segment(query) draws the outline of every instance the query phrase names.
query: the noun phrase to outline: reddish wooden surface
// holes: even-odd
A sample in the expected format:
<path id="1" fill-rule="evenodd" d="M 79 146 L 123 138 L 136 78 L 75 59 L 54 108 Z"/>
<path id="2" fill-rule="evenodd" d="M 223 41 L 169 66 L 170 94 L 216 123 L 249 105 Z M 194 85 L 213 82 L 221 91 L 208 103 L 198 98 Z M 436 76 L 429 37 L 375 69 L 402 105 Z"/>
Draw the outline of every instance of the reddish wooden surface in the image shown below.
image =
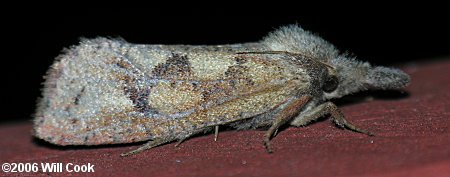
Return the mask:
<path id="1" fill-rule="evenodd" d="M 118 146 L 80 147 L 61 148 L 31 138 L 32 122 L 6 124 L 0 125 L 0 163 L 31 163 L 52 162 L 81 164 L 90 163 L 94 165 L 95 173 L 25 173 L 21 174 L 0 172 L 0 176 L 37 175 L 65 176 L 69 175 L 119 176 L 257 176 L 361 176 L 365 177 L 380 176 L 396 177 L 401 176 L 430 176 L 439 177 L 450 176 L 450 59 L 437 62 L 425 64 L 410 64 L 402 68 L 412 76 L 412 83 L 406 90 L 407 95 L 400 98 L 393 98 L 388 96 L 376 97 L 367 101 L 359 101 L 339 106 L 350 121 L 377 134 L 371 137 L 334 127 L 328 120 L 317 122 L 306 127 L 298 128 L 291 127 L 281 131 L 272 141 L 274 154 L 267 154 L 262 144 L 264 131 L 232 131 L 220 132 L 218 141 L 214 143 L 212 134 L 191 138 L 176 148 L 173 143 L 155 148 L 130 157 L 119 157 L 120 153 L 139 147 L 139 144 Z"/>

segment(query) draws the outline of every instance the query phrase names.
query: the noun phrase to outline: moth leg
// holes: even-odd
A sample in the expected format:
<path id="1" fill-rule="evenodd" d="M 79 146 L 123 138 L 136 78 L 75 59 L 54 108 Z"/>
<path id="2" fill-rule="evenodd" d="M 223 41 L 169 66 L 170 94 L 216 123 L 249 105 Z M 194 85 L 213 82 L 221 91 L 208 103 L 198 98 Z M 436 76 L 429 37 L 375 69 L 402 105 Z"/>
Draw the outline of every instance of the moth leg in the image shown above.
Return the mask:
<path id="1" fill-rule="evenodd" d="M 139 153 L 143 151 L 147 150 L 165 143 L 169 142 L 169 141 L 162 139 L 157 139 L 149 141 L 137 149 L 124 153 L 121 154 L 122 157 L 131 155 Z"/>
<path id="2" fill-rule="evenodd" d="M 214 141 L 217 141 L 218 137 L 219 130 L 219 126 L 217 125 L 216 124 L 215 129 Z"/>
<path id="3" fill-rule="evenodd" d="M 328 106 L 327 106 L 333 119 L 332 120 L 333 122 L 339 126 L 348 128 L 349 129 L 353 131 L 365 134 L 370 136 L 374 136 L 374 134 L 366 130 L 359 128 L 353 124 L 349 121 L 345 119 L 345 117 L 342 112 L 338 109 L 336 105 L 330 102 L 329 102 Z"/>
<path id="4" fill-rule="evenodd" d="M 344 127 L 357 132 L 366 134 L 370 136 L 374 135 L 370 132 L 366 130 L 359 128 L 346 119 L 342 112 L 338 109 L 336 105 L 331 102 L 326 102 L 316 107 L 304 115 L 300 115 L 293 120 L 290 124 L 294 126 L 302 126 L 307 124 L 312 121 L 316 120 L 321 117 L 325 115 L 330 114 L 332 118 L 332 121 L 339 126 Z"/>
<path id="5" fill-rule="evenodd" d="M 298 126 L 303 126 L 308 124 L 312 121 L 314 121 L 327 114 L 329 114 L 330 111 L 326 108 L 328 103 L 330 102 L 326 102 L 326 103 L 319 105 L 311 110 L 302 114 L 299 115 L 290 122 L 290 125 L 300 127 Z"/>
<path id="6" fill-rule="evenodd" d="M 189 136 L 184 138 L 183 138 L 177 141 L 177 144 L 176 142 L 175 147 L 177 147 L 187 139 L 191 136 Z"/>
<path id="7" fill-rule="evenodd" d="M 175 147 L 177 147 L 186 140 L 195 135 L 199 133 L 208 131 L 211 129 L 206 128 L 202 128 L 204 129 L 201 129 L 191 132 L 183 137 L 179 139 L 175 145 Z"/>
<path id="8" fill-rule="evenodd" d="M 273 138 L 274 137 L 277 135 L 278 131 L 278 130 L 277 128 L 273 134 Z"/>
<path id="9" fill-rule="evenodd" d="M 280 126 L 284 124 L 297 114 L 301 107 L 302 107 L 310 100 L 310 96 L 304 96 L 295 100 L 290 103 L 282 110 L 280 112 L 274 120 L 273 124 L 265 134 L 264 139 L 264 145 L 266 149 L 270 154 L 272 151 L 270 144 L 270 138 L 271 140 L 273 134 L 277 131 Z"/>
<path id="10" fill-rule="evenodd" d="M 194 135 L 203 131 L 206 131 L 203 129 L 196 131 L 192 133 L 191 133 L 183 138 L 178 140 L 176 144 L 175 143 L 175 147 L 177 147 L 183 142 L 187 139 Z M 215 130 L 215 134 L 214 141 L 217 141 L 219 128 L 219 125 L 215 125 L 217 126 L 214 126 Z"/>

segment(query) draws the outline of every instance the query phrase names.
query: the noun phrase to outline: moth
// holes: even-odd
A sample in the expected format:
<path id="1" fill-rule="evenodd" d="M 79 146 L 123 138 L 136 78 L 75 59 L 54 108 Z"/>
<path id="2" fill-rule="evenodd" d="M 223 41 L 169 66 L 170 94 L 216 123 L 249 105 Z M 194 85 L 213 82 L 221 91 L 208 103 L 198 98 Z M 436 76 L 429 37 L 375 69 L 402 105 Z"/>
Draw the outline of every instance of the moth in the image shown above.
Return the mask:
<path id="1" fill-rule="evenodd" d="M 34 120 L 34 136 L 56 145 L 92 145 L 129 143 L 146 141 L 147 143 L 135 150 L 120 155 L 124 156 L 137 153 L 173 141 L 182 141 L 196 134 L 215 130 L 217 136 L 218 125 L 241 130 L 246 129 L 267 128 L 263 142 L 268 152 L 272 152 L 270 140 L 282 125 L 303 126 L 323 116 L 330 116 L 332 121 L 338 126 L 369 135 L 374 135 L 366 130 L 358 127 L 345 119 L 344 115 L 330 99 L 337 98 L 360 91 L 382 89 L 399 89 L 405 87 L 410 81 L 410 77 L 399 69 L 371 65 L 339 52 L 333 45 L 297 25 L 291 25 L 277 29 L 258 42 L 212 46 L 206 45 L 152 45 L 132 44 L 120 39 L 99 38 L 82 40 L 79 45 L 67 49 L 58 57 L 47 73 Z"/>

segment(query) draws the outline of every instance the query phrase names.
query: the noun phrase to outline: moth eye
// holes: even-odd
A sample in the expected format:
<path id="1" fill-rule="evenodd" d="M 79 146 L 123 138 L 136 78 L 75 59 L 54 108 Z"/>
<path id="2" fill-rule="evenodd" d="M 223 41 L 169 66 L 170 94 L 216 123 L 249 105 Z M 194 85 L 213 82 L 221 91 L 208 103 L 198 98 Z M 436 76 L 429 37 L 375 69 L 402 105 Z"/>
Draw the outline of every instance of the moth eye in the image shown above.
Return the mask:
<path id="1" fill-rule="evenodd" d="M 323 86 L 323 91 L 327 92 L 328 93 L 329 93 L 337 89 L 339 82 L 337 77 L 335 76 L 328 76 Z"/>

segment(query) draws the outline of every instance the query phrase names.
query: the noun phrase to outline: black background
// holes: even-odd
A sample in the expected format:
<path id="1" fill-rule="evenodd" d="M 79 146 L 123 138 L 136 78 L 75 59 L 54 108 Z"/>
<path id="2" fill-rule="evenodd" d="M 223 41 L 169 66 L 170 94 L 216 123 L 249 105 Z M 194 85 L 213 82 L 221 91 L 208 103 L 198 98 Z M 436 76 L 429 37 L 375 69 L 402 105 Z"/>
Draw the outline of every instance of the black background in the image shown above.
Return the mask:
<path id="1" fill-rule="evenodd" d="M 77 44 L 79 37 L 92 38 L 98 36 L 121 37 L 131 43 L 165 44 L 218 44 L 247 42 L 259 40 L 269 32 L 280 26 L 297 23 L 307 30 L 312 31 L 334 44 L 342 51 L 347 51 L 355 55 L 358 59 L 384 65 L 398 65 L 419 63 L 431 60 L 438 60 L 450 56 L 449 33 L 449 26 L 450 19 L 447 11 L 435 7 L 424 7 L 410 8 L 406 7 L 384 8 L 367 6 L 361 7 L 351 7 L 347 9 L 337 8 L 331 11 L 323 9 L 319 6 L 285 10 L 277 7 L 277 11 L 257 9 L 252 11 L 228 8 L 203 12 L 186 10 L 181 13 L 177 10 L 165 7 L 156 10 L 143 8 L 135 9 L 129 9 L 85 8 L 73 10 L 44 10 L 40 9 L 15 11 L 2 13 L 2 57 L 1 75 L 3 79 L 1 87 L 1 103 L 0 122 L 30 119 L 35 108 L 36 99 L 40 94 L 42 77 L 55 58 L 63 48 Z M 242 10 L 247 13 L 241 15 Z"/>

